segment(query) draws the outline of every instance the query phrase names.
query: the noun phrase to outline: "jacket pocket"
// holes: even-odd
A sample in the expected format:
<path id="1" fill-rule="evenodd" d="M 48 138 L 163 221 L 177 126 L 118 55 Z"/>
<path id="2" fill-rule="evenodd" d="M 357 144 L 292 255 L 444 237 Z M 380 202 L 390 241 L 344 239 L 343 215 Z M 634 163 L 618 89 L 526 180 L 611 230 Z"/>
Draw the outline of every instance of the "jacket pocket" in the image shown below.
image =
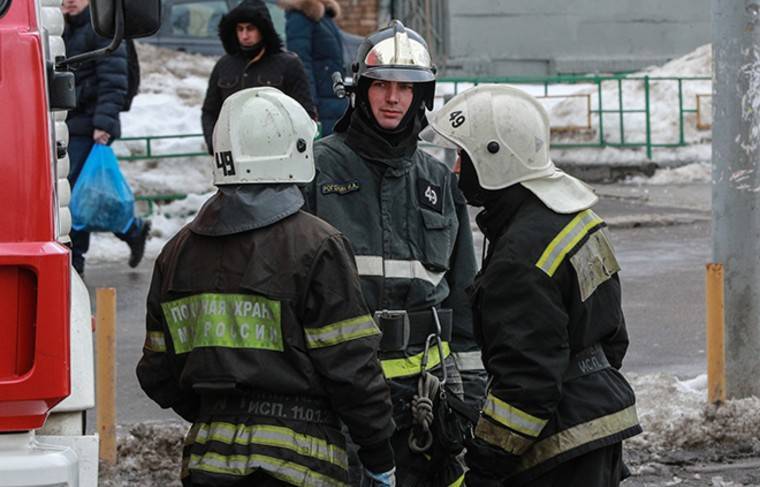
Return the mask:
<path id="1" fill-rule="evenodd" d="M 281 88 L 283 85 L 284 78 L 282 75 L 278 75 L 271 73 L 261 73 L 256 78 L 257 83 L 253 86 L 269 86 L 277 88 Z"/>
<path id="2" fill-rule="evenodd" d="M 239 83 L 239 77 L 233 76 L 229 76 L 225 77 L 220 77 L 217 83 L 217 87 L 227 90 L 232 89 L 237 87 Z"/>
<path id="3" fill-rule="evenodd" d="M 419 210 L 422 220 L 422 226 L 424 245 L 424 255 L 421 261 L 424 265 L 432 270 L 441 271 L 449 269 L 449 259 L 453 249 L 454 240 L 452 237 L 453 227 L 451 218 L 432 211 L 422 208 Z"/>

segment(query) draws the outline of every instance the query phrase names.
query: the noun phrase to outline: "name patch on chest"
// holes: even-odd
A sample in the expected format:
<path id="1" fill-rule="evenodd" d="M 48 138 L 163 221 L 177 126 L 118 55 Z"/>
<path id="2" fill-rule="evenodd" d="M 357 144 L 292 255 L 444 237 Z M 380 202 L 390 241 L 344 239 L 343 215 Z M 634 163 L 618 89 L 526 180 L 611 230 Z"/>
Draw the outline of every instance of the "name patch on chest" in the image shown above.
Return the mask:
<path id="1" fill-rule="evenodd" d="M 325 183 L 321 185 L 321 193 L 324 195 L 331 194 L 335 194 L 344 195 L 356 191 L 360 190 L 360 185 L 357 179 L 352 181 L 342 182 L 337 182 Z"/>
<path id="2" fill-rule="evenodd" d="M 441 187 L 433 184 L 423 179 L 419 179 L 417 182 L 417 186 L 418 198 L 420 205 L 432 209 L 439 213 L 443 213 L 443 197 Z"/>

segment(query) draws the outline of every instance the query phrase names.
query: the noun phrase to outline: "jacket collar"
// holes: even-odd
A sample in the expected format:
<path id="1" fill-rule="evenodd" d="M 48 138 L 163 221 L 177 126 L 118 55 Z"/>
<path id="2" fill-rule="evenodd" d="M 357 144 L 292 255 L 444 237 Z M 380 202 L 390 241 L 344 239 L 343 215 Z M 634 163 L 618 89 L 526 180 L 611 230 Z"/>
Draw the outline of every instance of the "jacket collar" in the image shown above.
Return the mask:
<path id="1" fill-rule="evenodd" d="M 494 242 L 505 233 L 518 210 L 532 194 L 520 184 L 516 184 L 512 186 L 499 191 L 485 203 L 484 210 L 477 215 L 476 220 L 478 226 L 489 241 Z"/>
<path id="2" fill-rule="evenodd" d="M 203 206 L 194 220 L 190 223 L 190 230 L 197 234 L 209 236 L 219 236 L 235 234 L 268 226 L 296 213 L 304 203 L 303 197 L 297 186 L 293 185 L 270 184 L 272 185 L 236 185 L 222 186 Z"/>

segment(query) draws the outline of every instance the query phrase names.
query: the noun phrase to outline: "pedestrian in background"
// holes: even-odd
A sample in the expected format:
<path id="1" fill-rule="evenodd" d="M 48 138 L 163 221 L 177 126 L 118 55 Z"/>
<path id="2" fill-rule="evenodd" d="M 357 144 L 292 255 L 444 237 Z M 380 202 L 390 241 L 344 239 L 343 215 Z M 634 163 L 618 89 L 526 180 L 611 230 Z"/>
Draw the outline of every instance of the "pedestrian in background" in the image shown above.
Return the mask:
<path id="1" fill-rule="evenodd" d="M 348 484 L 348 459 L 341 424 L 345 424 L 353 441 L 360 446 L 359 455 L 367 475 L 381 487 L 393 487 L 394 476 L 393 451 L 389 440 L 394 430 L 390 395 L 377 355 L 381 334 L 365 304 L 350 245 L 340 231 L 300 209 L 304 200 L 296 184 L 309 182 L 314 176 L 313 140 L 317 126 L 297 102 L 273 88 L 253 88 L 236 93 L 225 101 L 214 133 L 215 157 L 212 167 L 217 193 L 201 208 L 196 217 L 168 242 L 157 259 L 147 301 L 146 342 L 136 372 L 143 390 L 163 408 L 170 407 L 193 424 L 184 443 L 182 479 L 185 486 L 294 486 L 313 487 Z"/>
<path id="2" fill-rule="evenodd" d="M 276 88 L 300 103 L 315 120 L 316 113 L 303 65 L 297 56 L 284 50 L 282 41 L 275 29 L 266 4 L 260 0 L 245 0 L 221 18 L 219 25 L 219 36 L 226 53 L 215 65 L 211 73 L 206 94 L 202 108 L 202 127 L 209 154 L 213 153 L 213 131 L 224 100 L 232 94 L 246 88 L 262 86 L 268 86 Z"/>
<path id="3" fill-rule="evenodd" d="M 126 48 L 123 43 L 110 54 L 82 63 L 75 71 L 77 107 L 68 112 L 66 121 L 69 133 L 68 153 L 70 166 L 68 180 L 73 189 L 94 144 L 110 144 L 121 135 L 119 113 L 125 109 L 128 89 L 128 72 Z M 68 57 L 104 48 L 112 41 L 96 34 L 91 24 L 91 16 L 88 0 L 64 0 L 61 7 L 66 21 L 63 37 Z M 136 268 L 143 256 L 146 242 L 150 229 L 150 222 L 135 218 L 133 223 L 125 233 L 114 235 L 127 243 L 130 250 L 128 265 Z M 89 248 L 90 232 L 71 230 L 70 234 L 72 243 L 72 265 L 81 276 L 84 272 L 85 255 Z"/>
<path id="4" fill-rule="evenodd" d="M 347 100 L 339 98 L 334 94 L 332 75 L 337 72 L 344 76 L 343 42 L 340 30 L 334 21 L 340 17 L 340 7 L 336 0 L 279 0 L 278 4 L 286 10 L 286 29 L 287 49 L 298 55 L 303 63 L 309 82 L 312 97 L 316 105 L 322 136 L 330 135 L 336 122 L 347 108 Z"/>
<path id="5" fill-rule="evenodd" d="M 470 291 L 476 335 L 490 379 L 487 397 L 466 455 L 468 486 L 561 487 L 616 487 L 627 474 L 622 455 L 622 441 L 641 432 L 636 412 L 634 391 L 620 371 L 629 341 L 621 304 L 620 269 L 603 220 L 590 209 L 599 200 L 587 185 L 557 169 L 549 157 L 550 121 L 544 107 L 529 94 L 505 85 L 480 85 L 455 96 L 432 116 L 422 139 L 459 147 L 461 162 L 459 186 L 470 205 L 484 208 L 476 220 L 488 243 L 485 261 Z"/>

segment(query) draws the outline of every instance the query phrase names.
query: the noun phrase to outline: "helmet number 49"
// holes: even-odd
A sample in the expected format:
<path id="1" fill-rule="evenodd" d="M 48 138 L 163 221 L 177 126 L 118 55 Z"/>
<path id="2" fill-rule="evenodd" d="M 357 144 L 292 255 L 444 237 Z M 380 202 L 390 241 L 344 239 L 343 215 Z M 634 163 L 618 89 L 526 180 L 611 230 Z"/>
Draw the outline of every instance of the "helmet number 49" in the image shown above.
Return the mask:
<path id="1" fill-rule="evenodd" d="M 235 168 L 231 150 L 230 151 L 218 152 L 215 155 L 216 163 L 216 167 L 223 171 L 224 176 L 231 176 L 235 175 Z"/>
<path id="2" fill-rule="evenodd" d="M 455 111 L 450 113 L 449 118 L 450 124 L 451 122 L 452 127 L 457 128 L 462 125 L 465 121 L 465 117 L 462 113 L 461 111 Z"/>

